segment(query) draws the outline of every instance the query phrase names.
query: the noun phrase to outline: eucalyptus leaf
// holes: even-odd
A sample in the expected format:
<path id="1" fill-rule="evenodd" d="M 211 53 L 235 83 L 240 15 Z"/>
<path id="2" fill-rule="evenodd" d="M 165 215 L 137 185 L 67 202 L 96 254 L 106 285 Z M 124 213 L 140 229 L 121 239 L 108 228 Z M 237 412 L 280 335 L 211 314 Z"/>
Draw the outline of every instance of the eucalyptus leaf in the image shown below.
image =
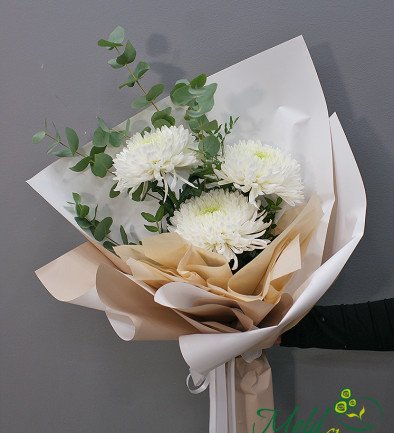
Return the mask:
<path id="1" fill-rule="evenodd" d="M 147 63 L 143 61 L 142 61 L 138 63 L 135 69 L 134 74 L 137 78 L 142 78 L 143 75 L 150 69 L 150 65 Z"/>
<path id="2" fill-rule="evenodd" d="M 79 144 L 79 139 L 77 134 L 74 129 L 67 127 L 66 126 L 65 131 L 66 136 L 69 146 L 69 147 L 73 155 L 75 155 L 76 151 L 78 150 Z"/>
<path id="3" fill-rule="evenodd" d="M 125 132 L 128 136 L 129 135 L 131 131 L 130 126 L 131 126 L 131 122 L 130 118 L 128 119 L 127 119 L 125 128 Z"/>
<path id="4" fill-rule="evenodd" d="M 127 40 L 124 50 L 123 54 L 122 54 L 116 58 L 116 62 L 119 64 L 125 66 L 123 65 L 129 64 L 133 62 L 136 56 L 136 51 L 134 47 L 129 40 L 128 42 Z"/>
<path id="5" fill-rule="evenodd" d="M 109 134 L 100 127 L 99 127 L 94 131 L 92 143 L 93 141 L 93 146 L 98 148 L 102 148 L 107 146 L 109 142 Z"/>
<path id="6" fill-rule="evenodd" d="M 147 107 L 150 103 L 146 98 L 145 96 L 142 96 L 136 99 L 132 102 L 132 107 L 138 109 L 142 109 Z"/>
<path id="7" fill-rule="evenodd" d="M 201 74 L 199 75 L 190 81 L 190 86 L 193 88 L 200 88 L 204 86 L 206 82 L 207 78 L 206 74 Z"/>
<path id="8" fill-rule="evenodd" d="M 220 148 L 220 143 L 217 137 L 212 135 L 208 135 L 208 136 L 204 138 L 202 142 L 200 142 L 199 146 L 200 150 L 212 157 L 216 155 L 219 152 Z"/>
<path id="9" fill-rule="evenodd" d="M 111 48 L 111 49 L 122 46 L 122 44 L 121 43 L 117 43 L 109 41 L 104 39 L 100 39 L 98 42 L 98 46 L 103 47 Z"/>
<path id="10" fill-rule="evenodd" d="M 85 170 L 88 166 L 91 160 L 90 156 L 89 156 L 82 159 L 76 164 L 74 166 L 70 167 L 70 170 L 77 172 L 81 172 Z"/>
<path id="11" fill-rule="evenodd" d="M 116 182 L 111 188 L 109 194 L 109 196 L 110 198 L 114 198 L 120 195 L 120 191 L 115 190 L 116 186 L 117 188 L 118 183 Z"/>
<path id="12" fill-rule="evenodd" d="M 117 63 L 116 59 L 110 59 L 108 62 L 108 63 L 112 68 L 117 69 L 123 68 L 123 65 L 121 65 L 118 63 Z"/>
<path id="13" fill-rule="evenodd" d="M 33 144 L 36 144 L 40 142 L 45 138 L 46 134 L 46 132 L 44 131 L 40 131 L 33 135 L 32 140 Z"/>
<path id="14" fill-rule="evenodd" d="M 123 132 L 119 131 L 112 131 L 109 135 L 109 144 L 114 147 L 118 147 L 122 144 L 124 139 L 124 135 Z"/>
<path id="15" fill-rule="evenodd" d="M 75 209 L 78 217 L 83 218 L 85 218 L 88 214 L 90 209 L 89 206 L 79 203 L 77 205 L 76 203 Z"/>
<path id="16" fill-rule="evenodd" d="M 157 226 L 145 225 L 144 226 L 148 231 L 153 232 L 159 232 L 159 228 Z"/>
<path id="17" fill-rule="evenodd" d="M 95 156 L 94 155 L 105 152 L 105 147 L 97 147 L 93 146 L 90 151 L 90 156 L 91 158 Z M 93 160 L 90 161 L 93 162 Z"/>
<path id="18" fill-rule="evenodd" d="M 69 148 L 64 148 L 52 153 L 58 157 L 69 157 L 73 156 L 72 152 L 71 151 Z"/>
<path id="19" fill-rule="evenodd" d="M 103 153 L 99 153 L 94 156 L 94 160 L 93 164 L 91 168 L 92 172 L 94 175 L 102 178 L 106 176 L 108 170 L 112 165 L 113 161 L 111 156 L 107 154 Z"/>
<path id="20" fill-rule="evenodd" d="M 120 89 L 127 86 L 129 87 L 133 87 L 136 81 L 134 77 L 131 74 L 128 79 L 117 87 Z"/>
<path id="21" fill-rule="evenodd" d="M 129 242 L 128 237 L 124 228 L 123 225 L 120 225 L 120 233 L 123 244 L 128 245 Z"/>
<path id="22" fill-rule="evenodd" d="M 103 242 L 103 244 L 104 248 L 105 248 L 110 251 L 110 252 L 115 253 L 114 250 L 114 246 L 115 248 L 116 244 L 110 241 L 107 240 Z"/>
<path id="23" fill-rule="evenodd" d="M 193 99 L 193 95 L 191 95 L 188 85 L 184 83 L 180 83 L 175 85 L 170 94 L 171 100 L 175 105 L 186 105 Z"/>
<path id="24" fill-rule="evenodd" d="M 151 116 L 151 121 L 154 127 L 156 128 L 161 127 L 156 124 L 159 121 L 165 121 L 164 125 L 170 126 L 175 125 L 175 119 L 174 117 L 170 115 L 171 109 L 171 107 L 167 107 L 166 109 L 153 113 L 152 118 Z"/>
<path id="25" fill-rule="evenodd" d="M 155 215 L 155 220 L 159 222 L 160 221 L 162 220 L 165 214 L 165 209 L 164 205 L 160 205 Z"/>
<path id="26" fill-rule="evenodd" d="M 76 205 L 77 204 L 81 203 L 81 195 L 78 193 L 73 192 L 72 195 L 73 199 Z"/>
<path id="27" fill-rule="evenodd" d="M 107 217 L 98 223 L 94 230 L 93 235 L 95 239 L 99 241 L 103 241 L 105 238 L 110 232 L 110 228 L 113 222 L 113 220 L 111 217 Z"/>
<path id="28" fill-rule="evenodd" d="M 90 221 L 88 219 L 79 217 L 78 216 L 74 218 L 76 222 L 79 226 L 80 227 L 85 230 L 90 229 L 92 225 Z"/>
<path id="29" fill-rule="evenodd" d="M 146 126 L 140 133 L 142 136 L 143 137 L 145 133 L 147 133 L 151 132 L 151 128 L 148 126 Z"/>
<path id="30" fill-rule="evenodd" d="M 188 121 L 190 128 L 194 131 L 214 131 L 218 128 L 218 124 L 217 120 L 209 121 L 205 115 L 203 115 L 195 118 L 191 118 L 189 122 Z"/>
<path id="31" fill-rule="evenodd" d="M 159 95 L 163 93 L 164 89 L 164 84 L 157 84 L 151 87 L 151 88 L 146 95 L 146 100 L 148 101 L 152 101 L 158 97 Z"/>
<path id="32" fill-rule="evenodd" d="M 108 38 L 108 41 L 121 44 L 123 42 L 125 34 L 125 30 L 120 26 L 117 26 L 110 34 Z"/>
<path id="33" fill-rule="evenodd" d="M 161 118 L 162 119 L 158 119 L 153 122 L 152 123 L 155 129 L 159 129 L 163 127 L 163 126 L 167 126 L 168 127 L 172 126 L 172 123 L 171 123 L 165 119 Z"/>
<path id="34" fill-rule="evenodd" d="M 135 201 L 141 201 L 141 195 L 143 191 L 144 184 L 142 182 L 139 187 L 132 193 L 132 200 Z"/>
<path id="35" fill-rule="evenodd" d="M 156 217 L 151 214 L 146 212 L 142 212 L 141 214 L 144 219 L 149 222 L 156 222 Z"/>
<path id="36" fill-rule="evenodd" d="M 104 131 L 108 133 L 110 132 L 110 129 L 106 123 L 102 118 L 98 117 L 97 116 L 98 123 L 100 128 Z"/>

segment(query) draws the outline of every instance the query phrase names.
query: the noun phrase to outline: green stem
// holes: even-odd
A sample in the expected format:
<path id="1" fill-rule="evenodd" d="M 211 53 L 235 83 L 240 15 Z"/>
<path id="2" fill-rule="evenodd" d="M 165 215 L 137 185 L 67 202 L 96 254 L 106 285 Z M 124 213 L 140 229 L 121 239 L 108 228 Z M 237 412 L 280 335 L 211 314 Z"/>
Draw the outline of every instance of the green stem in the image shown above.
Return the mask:
<path id="1" fill-rule="evenodd" d="M 147 93 L 146 90 L 144 88 L 141 84 L 139 80 L 134 74 L 128 64 L 125 65 L 128 71 L 135 81 L 141 90 L 144 94 L 146 97 Z M 153 100 L 151 101 L 149 101 L 156 110 L 156 111 L 160 111 L 156 105 Z M 117 46 L 115 48 L 119 55 L 121 54 Z"/>
<path id="2" fill-rule="evenodd" d="M 59 141 L 54 137 L 49 134 L 45 131 L 45 135 L 53 140 L 57 143 L 58 143 L 62 146 L 68 149 L 70 149 L 70 147 L 61 141 Z M 88 156 L 80 153 L 81 152 L 76 151 L 75 153 L 83 158 L 87 157 Z"/>
<path id="3" fill-rule="evenodd" d="M 157 197 L 153 195 L 148 192 L 147 191 L 146 195 L 151 197 L 155 199 L 160 201 L 162 199 L 159 197 Z"/>

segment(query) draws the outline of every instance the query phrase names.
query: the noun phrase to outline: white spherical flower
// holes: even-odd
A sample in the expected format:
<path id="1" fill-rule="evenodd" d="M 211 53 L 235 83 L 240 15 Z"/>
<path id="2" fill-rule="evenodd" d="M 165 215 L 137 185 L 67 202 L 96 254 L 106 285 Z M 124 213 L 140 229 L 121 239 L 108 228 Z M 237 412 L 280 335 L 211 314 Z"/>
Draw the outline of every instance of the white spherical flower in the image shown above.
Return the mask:
<path id="1" fill-rule="evenodd" d="M 173 189 L 178 178 L 188 183 L 186 180 L 179 176 L 177 169 L 198 165 L 198 161 L 195 150 L 197 146 L 194 138 L 190 132 L 182 126 L 163 127 L 144 134 L 137 133 L 126 142 L 127 146 L 120 152 L 116 156 L 113 161 L 115 172 L 114 180 L 118 182 L 116 190 L 121 192 L 125 189 L 131 189 L 131 194 L 143 183 L 156 180 L 162 183 L 167 191 L 168 187 L 168 182 L 171 178 L 171 186 Z"/>
<path id="2" fill-rule="evenodd" d="M 255 206 L 248 202 L 247 198 L 238 191 L 232 192 L 221 189 L 216 189 L 204 193 L 199 197 L 192 198 L 183 203 L 170 220 L 169 231 L 178 233 L 184 239 L 194 245 L 203 249 L 221 254 L 229 260 L 234 260 L 233 269 L 238 268 L 237 254 L 258 249 L 264 249 L 270 241 L 266 239 L 260 239 L 272 222 L 264 222 L 265 213 L 259 213 Z"/>
<path id="3" fill-rule="evenodd" d="M 220 170 L 214 170 L 220 180 L 218 185 L 223 185 L 231 183 L 238 189 L 245 193 L 249 193 L 249 201 L 255 205 L 257 196 L 274 194 L 280 197 L 287 203 L 292 206 L 303 201 L 304 196 L 303 193 L 303 184 L 301 179 L 299 163 L 290 156 L 279 149 L 257 141 L 249 140 L 241 140 L 237 144 L 230 146 L 226 146 L 222 165 Z"/>

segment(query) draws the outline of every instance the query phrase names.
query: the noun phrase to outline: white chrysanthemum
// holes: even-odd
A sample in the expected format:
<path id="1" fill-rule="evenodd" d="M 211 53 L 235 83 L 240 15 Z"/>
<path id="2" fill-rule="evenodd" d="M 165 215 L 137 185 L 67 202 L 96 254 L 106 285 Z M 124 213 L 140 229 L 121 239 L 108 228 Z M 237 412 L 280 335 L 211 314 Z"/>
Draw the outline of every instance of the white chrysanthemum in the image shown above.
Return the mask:
<path id="1" fill-rule="evenodd" d="M 177 233 L 188 242 L 203 249 L 221 254 L 229 260 L 234 260 L 233 269 L 238 268 L 237 254 L 258 249 L 263 249 L 268 245 L 269 240 L 261 238 L 271 223 L 264 222 L 265 213 L 259 213 L 255 206 L 248 202 L 247 198 L 239 192 L 231 192 L 220 189 L 216 189 L 209 192 L 205 192 L 199 197 L 192 198 L 183 203 L 170 220 L 169 231 Z"/>
<path id="2" fill-rule="evenodd" d="M 280 197 L 287 203 L 292 206 L 303 201 L 303 185 L 300 173 L 300 166 L 298 162 L 277 148 L 264 144 L 259 141 L 247 140 L 243 140 L 232 146 L 226 146 L 222 165 L 220 170 L 215 170 L 215 172 L 220 179 L 219 185 L 223 185 L 231 183 L 238 189 L 245 193 L 249 193 L 249 201 L 255 205 L 257 196 L 274 194 Z"/>
<path id="3" fill-rule="evenodd" d="M 168 181 L 171 180 L 171 188 L 174 188 L 178 178 L 188 183 L 186 180 L 179 176 L 176 169 L 194 166 L 198 163 L 196 153 L 193 149 L 197 148 L 195 140 L 189 131 L 182 126 L 177 127 L 173 126 L 170 127 L 164 126 L 162 128 L 143 135 L 137 133 L 126 142 L 127 146 L 122 151 L 116 155 L 113 162 L 115 171 L 115 175 L 114 180 L 118 182 L 116 189 L 118 191 L 131 188 L 131 194 L 143 183 L 156 180 L 162 183 L 167 191 L 168 189 Z"/>

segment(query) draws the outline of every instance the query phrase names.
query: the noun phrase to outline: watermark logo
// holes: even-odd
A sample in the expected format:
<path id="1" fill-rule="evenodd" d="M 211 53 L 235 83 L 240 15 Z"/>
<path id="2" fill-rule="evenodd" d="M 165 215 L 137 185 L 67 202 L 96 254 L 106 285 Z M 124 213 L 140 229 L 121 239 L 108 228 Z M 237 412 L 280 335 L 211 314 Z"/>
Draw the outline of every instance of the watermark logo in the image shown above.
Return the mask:
<path id="1" fill-rule="evenodd" d="M 350 388 L 343 388 L 339 393 L 339 399 L 332 405 L 322 410 L 316 407 L 313 408 L 306 419 L 300 418 L 300 407 L 296 406 L 292 412 L 282 423 L 278 420 L 284 416 L 279 416 L 279 411 L 274 409 L 262 408 L 257 411 L 257 415 L 259 419 L 258 425 L 261 426 L 261 421 L 265 421 L 263 429 L 257 428 L 255 422 L 252 427 L 252 433 L 266 433 L 270 432 L 279 433 L 347 433 L 351 432 L 358 433 L 374 432 L 382 418 L 383 414 L 383 410 L 381 405 L 375 398 L 367 396 L 355 396 Z"/>
<path id="2" fill-rule="evenodd" d="M 356 398 L 350 388 L 345 388 L 340 391 L 340 399 L 334 404 L 334 411 L 337 416 L 339 425 L 345 430 L 356 432 L 363 432 L 372 431 L 376 428 L 376 424 L 368 421 L 367 408 L 369 413 L 373 415 L 374 419 L 383 417 L 383 409 L 380 403 L 375 398 L 366 396 L 364 397 Z M 340 429 L 329 431 L 329 433 L 336 433 L 340 431 Z"/>

